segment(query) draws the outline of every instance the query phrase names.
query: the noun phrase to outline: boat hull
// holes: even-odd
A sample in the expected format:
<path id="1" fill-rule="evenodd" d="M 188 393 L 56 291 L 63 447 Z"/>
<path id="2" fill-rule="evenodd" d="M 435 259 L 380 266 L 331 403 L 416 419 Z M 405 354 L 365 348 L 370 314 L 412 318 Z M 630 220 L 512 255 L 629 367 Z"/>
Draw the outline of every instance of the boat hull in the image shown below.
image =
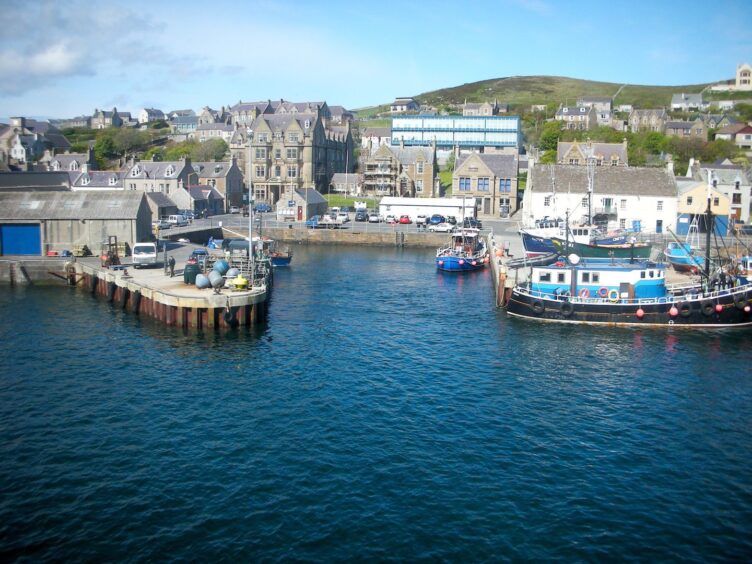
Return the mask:
<path id="1" fill-rule="evenodd" d="M 505 306 L 507 313 L 512 316 L 541 321 L 584 324 L 700 328 L 742 327 L 752 325 L 752 285 L 737 289 L 725 291 L 709 296 L 656 300 L 643 300 L 639 302 L 613 302 L 607 298 L 559 300 L 546 296 L 538 296 L 519 288 L 514 288 Z"/>
<path id="2" fill-rule="evenodd" d="M 521 231 L 520 233 L 522 238 L 523 246 L 528 257 L 532 257 L 554 253 L 558 252 L 551 239 L 535 235 Z"/>
<path id="3" fill-rule="evenodd" d="M 468 272 L 483 269 L 486 264 L 485 258 L 474 259 L 470 259 L 448 256 L 436 257 L 436 265 L 439 270 L 449 272 Z"/>
<path id="4" fill-rule="evenodd" d="M 292 254 L 273 254 L 271 257 L 272 266 L 277 267 L 282 267 L 289 266 L 291 262 L 292 258 Z"/>

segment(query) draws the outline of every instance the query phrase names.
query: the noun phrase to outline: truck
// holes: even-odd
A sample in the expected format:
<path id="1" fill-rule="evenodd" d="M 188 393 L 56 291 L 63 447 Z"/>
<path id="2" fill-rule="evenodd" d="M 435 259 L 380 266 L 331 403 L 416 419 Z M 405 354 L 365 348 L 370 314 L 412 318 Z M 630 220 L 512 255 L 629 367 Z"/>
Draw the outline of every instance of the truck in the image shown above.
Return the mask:
<path id="1" fill-rule="evenodd" d="M 306 227 L 310 229 L 323 228 L 327 228 L 334 229 L 342 227 L 344 223 L 342 219 L 334 217 L 328 214 L 321 215 L 323 216 L 315 215 L 313 216 L 305 222 Z"/>
<path id="2" fill-rule="evenodd" d="M 135 243 L 133 247 L 132 258 L 133 267 L 137 269 L 142 266 L 153 266 L 162 263 L 159 259 L 157 245 L 152 242 L 143 242 L 139 243 Z"/>

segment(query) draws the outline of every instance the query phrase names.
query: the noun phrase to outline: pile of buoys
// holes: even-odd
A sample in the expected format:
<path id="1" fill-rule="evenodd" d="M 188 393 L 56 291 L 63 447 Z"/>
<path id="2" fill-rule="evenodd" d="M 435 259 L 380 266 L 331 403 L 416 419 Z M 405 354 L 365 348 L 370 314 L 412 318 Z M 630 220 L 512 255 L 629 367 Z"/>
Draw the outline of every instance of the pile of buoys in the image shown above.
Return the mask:
<path id="1" fill-rule="evenodd" d="M 195 284 L 197 288 L 201 289 L 205 289 L 211 287 L 211 284 L 208 277 L 204 274 L 197 274 L 195 280 Z"/>

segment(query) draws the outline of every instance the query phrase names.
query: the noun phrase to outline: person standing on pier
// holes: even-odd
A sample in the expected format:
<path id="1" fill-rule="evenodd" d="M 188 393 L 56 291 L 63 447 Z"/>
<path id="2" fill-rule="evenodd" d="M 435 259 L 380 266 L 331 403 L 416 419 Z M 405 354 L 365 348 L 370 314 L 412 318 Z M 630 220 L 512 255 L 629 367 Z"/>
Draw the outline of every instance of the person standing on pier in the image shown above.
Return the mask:
<path id="1" fill-rule="evenodd" d="M 168 262 L 169 269 L 170 273 L 170 277 L 174 277 L 175 261 L 174 257 L 170 255 Z"/>

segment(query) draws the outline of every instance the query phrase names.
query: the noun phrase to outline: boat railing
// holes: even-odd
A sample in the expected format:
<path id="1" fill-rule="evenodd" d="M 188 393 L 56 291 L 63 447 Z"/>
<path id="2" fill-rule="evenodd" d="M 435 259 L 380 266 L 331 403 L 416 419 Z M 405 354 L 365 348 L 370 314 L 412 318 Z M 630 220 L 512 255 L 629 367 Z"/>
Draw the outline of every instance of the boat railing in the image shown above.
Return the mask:
<path id="1" fill-rule="evenodd" d="M 630 305 L 674 303 L 692 302 L 706 300 L 712 300 L 731 295 L 743 294 L 752 291 L 752 283 L 743 285 L 704 292 L 699 291 L 652 298 L 619 298 L 613 299 L 608 296 L 572 296 L 565 293 L 556 294 L 551 292 L 545 292 L 518 285 L 515 289 L 520 293 L 527 295 L 532 298 L 536 298 L 555 301 L 568 301 L 574 304 L 597 304 Z"/>

